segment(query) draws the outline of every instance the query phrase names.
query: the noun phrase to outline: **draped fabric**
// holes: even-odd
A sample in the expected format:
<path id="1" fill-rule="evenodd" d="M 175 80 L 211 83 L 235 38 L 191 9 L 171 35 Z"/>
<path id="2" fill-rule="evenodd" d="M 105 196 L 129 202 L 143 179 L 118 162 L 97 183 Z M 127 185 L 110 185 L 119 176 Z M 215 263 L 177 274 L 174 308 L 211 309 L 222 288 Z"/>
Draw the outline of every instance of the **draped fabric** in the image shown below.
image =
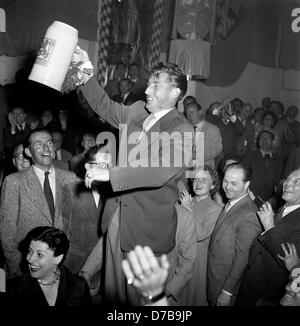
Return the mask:
<path id="1" fill-rule="evenodd" d="M 204 79 L 209 78 L 210 66 L 210 42 L 204 41 L 200 39 L 196 40 L 181 40 L 172 40 L 171 43 L 169 55 L 169 61 L 177 64 L 181 68 L 183 72 L 189 76 L 196 76 L 199 78 Z"/>
<path id="2" fill-rule="evenodd" d="M 158 63 L 160 55 L 161 49 L 161 38 L 162 32 L 163 10 L 163 0 L 155 0 L 154 9 L 153 21 L 152 30 L 152 34 L 150 42 L 149 49 L 148 58 L 149 56 L 148 66 L 151 67 L 155 66 Z"/>
<path id="3" fill-rule="evenodd" d="M 99 0 L 98 17 L 98 24 L 97 39 L 99 48 L 98 53 L 98 62 L 97 77 L 101 85 L 105 86 L 107 78 L 107 61 L 109 46 L 110 28 L 112 9 L 112 0 Z"/>

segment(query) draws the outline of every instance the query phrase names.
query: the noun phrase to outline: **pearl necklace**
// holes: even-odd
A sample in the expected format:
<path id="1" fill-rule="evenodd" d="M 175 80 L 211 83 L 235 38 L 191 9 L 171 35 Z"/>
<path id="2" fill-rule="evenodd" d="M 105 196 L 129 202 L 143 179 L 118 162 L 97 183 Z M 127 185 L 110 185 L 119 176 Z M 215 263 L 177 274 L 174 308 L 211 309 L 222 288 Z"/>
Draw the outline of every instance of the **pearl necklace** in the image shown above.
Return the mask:
<path id="1" fill-rule="evenodd" d="M 40 279 L 37 279 L 38 283 L 44 286 L 51 286 L 57 283 L 60 279 L 60 273 L 59 269 L 56 273 L 56 275 L 55 279 L 48 283 L 47 282 Z"/>

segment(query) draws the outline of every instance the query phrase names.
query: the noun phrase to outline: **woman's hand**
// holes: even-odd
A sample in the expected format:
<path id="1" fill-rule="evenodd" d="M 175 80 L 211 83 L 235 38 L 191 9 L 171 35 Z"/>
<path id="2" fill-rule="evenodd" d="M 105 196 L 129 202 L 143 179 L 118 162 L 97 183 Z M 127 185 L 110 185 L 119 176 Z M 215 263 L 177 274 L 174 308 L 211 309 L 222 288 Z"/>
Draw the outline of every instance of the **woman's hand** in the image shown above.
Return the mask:
<path id="1" fill-rule="evenodd" d="M 179 196 L 179 200 L 182 206 L 186 208 L 191 211 L 192 211 L 192 196 L 186 191 L 188 190 L 183 190 L 180 194 Z"/>

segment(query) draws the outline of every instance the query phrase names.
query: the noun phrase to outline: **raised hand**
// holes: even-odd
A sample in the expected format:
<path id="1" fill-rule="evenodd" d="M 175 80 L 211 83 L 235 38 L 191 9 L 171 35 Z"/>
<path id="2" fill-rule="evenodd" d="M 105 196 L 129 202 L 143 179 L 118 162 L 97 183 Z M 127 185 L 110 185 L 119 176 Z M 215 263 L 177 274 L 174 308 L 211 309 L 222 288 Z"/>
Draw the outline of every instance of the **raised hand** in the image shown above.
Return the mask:
<path id="1" fill-rule="evenodd" d="M 274 215 L 271 204 L 268 202 L 267 202 L 263 204 L 257 213 L 263 226 L 266 231 L 273 227 L 274 227 Z"/>
<path id="2" fill-rule="evenodd" d="M 182 206 L 190 210 L 191 212 L 192 210 L 192 197 L 188 192 L 187 190 L 183 190 L 179 195 L 179 201 L 180 201 Z"/>
<path id="3" fill-rule="evenodd" d="M 162 255 L 160 259 L 155 256 L 150 248 L 146 247 L 136 246 L 133 250 L 128 253 L 127 259 L 122 261 L 122 268 L 125 275 L 127 279 L 128 284 L 133 285 L 139 293 L 146 297 L 153 297 L 163 292 L 164 290 L 168 274 L 169 264 L 166 255 Z"/>
<path id="4" fill-rule="evenodd" d="M 294 244 L 292 243 L 287 242 L 286 244 L 282 243 L 281 246 L 284 253 L 284 257 L 279 254 L 276 255 L 284 262 L 284 263 L 287 269 L 290 271 L 299 263 L 299 258 L 297 254 L 297 250 Z"/>

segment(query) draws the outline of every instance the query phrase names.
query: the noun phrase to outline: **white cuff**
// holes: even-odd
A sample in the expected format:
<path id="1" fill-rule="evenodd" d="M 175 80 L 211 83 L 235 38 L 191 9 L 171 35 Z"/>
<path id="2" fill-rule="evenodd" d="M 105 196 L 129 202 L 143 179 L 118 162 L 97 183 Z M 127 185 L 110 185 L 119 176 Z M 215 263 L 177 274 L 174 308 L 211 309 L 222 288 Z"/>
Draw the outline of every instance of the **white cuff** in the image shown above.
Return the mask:
<path id="1" fill-rule="evenodd" d="M 223 289 L 222 288 L 222 292 L 227 295 L 230 296 L 232 296 L 232 294 Z"/>

